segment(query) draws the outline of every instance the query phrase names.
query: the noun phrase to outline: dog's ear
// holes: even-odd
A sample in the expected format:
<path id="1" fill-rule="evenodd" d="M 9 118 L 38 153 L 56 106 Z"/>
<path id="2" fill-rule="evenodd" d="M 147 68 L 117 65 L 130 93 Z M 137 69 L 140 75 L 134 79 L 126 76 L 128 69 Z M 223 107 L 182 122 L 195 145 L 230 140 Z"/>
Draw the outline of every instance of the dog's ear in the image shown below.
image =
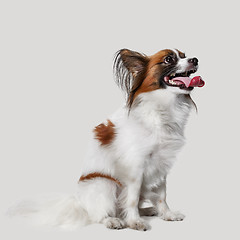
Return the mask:
<path id="1" fill-rule="evenodd" d="M 144 55 L 137 52 L 126 49 L 123 49 L 119 51 L 119 53 L 122 63 L 132 75 L 134 77 L 135 77 L 142 71 L 146 68 L 148 62 L 148 58 Z"/>
<path id="2" fill-rule="evenodd" d="M 149 59 L 146 55 L 133 51 L 126 49 L 122 49 L 116 53 L 116 56 L 114 62 L 114 69 L 116 77 L 117 84 L 123 89 L 127 92 L 128 95 L 142 84 L 143 79 L 144 80 L 146 72 Z"/>

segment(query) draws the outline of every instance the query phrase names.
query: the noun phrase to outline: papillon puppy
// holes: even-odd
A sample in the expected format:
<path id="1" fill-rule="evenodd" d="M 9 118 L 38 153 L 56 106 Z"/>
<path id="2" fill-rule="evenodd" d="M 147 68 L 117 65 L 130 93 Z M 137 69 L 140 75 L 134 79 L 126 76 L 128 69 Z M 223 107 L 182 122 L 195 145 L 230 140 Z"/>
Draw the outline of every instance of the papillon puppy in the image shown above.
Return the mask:
<path id="1" fill-rule="evenodd" d="M 145 231 L 149 229 L 149 225 L 141 216 L 157 216 L 167 221 L 180 221 L 184 219 L 184 215 L 170 210 L 166 201 L 166 179 L 179 151 L 184 146 L 184 130 L 191 108 L 195 106 L 190 94 L 194 87 L 203 87 L 204 81 L 198 76 L 193 78 L 189 76 L 198 70 L 198 59 L 186 57 L 184 53 L 175 49 L 168 49 L 160 51 L 150 57 L 128 49 L 123 49 L 117 52 L 114 63 L 114 69 L 117 83 L 126 93 L 126 104 L 118 110 L 104 122 L 95 127 L 92 132 L 92 139 L 83 166 L 78 184 L 78 193 L 72 197 L 45 207 L 44 216 L 53 210 L 57 213 L 54 219 L 56 225 L 70 224 L 74 222 L 89 223 L 104 223 L 108 228 L 115 229 L 128 228 Z"/>

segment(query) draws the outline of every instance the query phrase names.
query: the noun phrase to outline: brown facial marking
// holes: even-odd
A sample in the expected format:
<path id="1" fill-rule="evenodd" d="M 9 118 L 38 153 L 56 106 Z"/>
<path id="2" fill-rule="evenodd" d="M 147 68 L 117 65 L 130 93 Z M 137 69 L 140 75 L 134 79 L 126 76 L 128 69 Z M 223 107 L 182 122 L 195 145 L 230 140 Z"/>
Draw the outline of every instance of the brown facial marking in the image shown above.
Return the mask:
<path id="1" fill-rule="evenodd" d="M 171 50 L 168 49 L 160 51 L 159 52 L 149 57 L 149 63 L 147 69 L 147 75 L 146 77 L 139 88 L 137 90 L 134 95 L 133 100 L 136 99 L 136 98 L 139 94 L 156 90 L 160 88 L 158 81 L 158 79 L 163 70 L 164 66 L 162 66 L 158 63 L 163 63 L 166 56 L 171 55 L 169 54 L 174 55 L 174 52 Z"/>
<path id="2" fill-rule="evenodd" d="M 181 58 L 185 58 L 185 56 L 186 58 L 185 53 L 182 52 L 177 49 L 176 50 L 178 53 L 180 57 Z"/>
<path id="3" fill-rule="evenodd" d="M 163 61 L 166 56 L 172 54 L 170 55 L 175 55 L 175 54 L 172 50 L 166 49 L 165 50 L 159 51 L 159 52 L 155 54 L 150 57 L 150 61 L 149 64 L 148 69 L 150 69 L 155 65 L 161 62 L 163 62 Z"/>
<path id="4" fill-rule="evenodd" d="M 80 177 L 79 182 L 81 181 L 90 180 L 96 178 L 103 178 L 113 181 L 119 185 L 121 187 L 122 185 L 119 180 L 118 180 L 114 178 L 109 175 L 104 174 L 96 172 L 92 173 L 91 173 L 85 176 L 84 175 Z"/>
<path id="5" fill-rule="evenodd" d="M 156 79 L 153 77 L 146 77 L 146 78 L 141 85 L 134 94 L 133 98 L 133 102 L 139 94 L 152 91 L 159 89 L 159 85 L 157 79 Z"/>
<path id="6" fill-rule="evenodd" d="M 95 139 L 96 139 L 100 142 L 102 146 L 110 144 L 113 140 L 115 135 L 115 125 L 109 120 L 108 119 L 107 124 L 99 124 L 99 125 L 95 127 L 94 131 L 95 135 Z"/>

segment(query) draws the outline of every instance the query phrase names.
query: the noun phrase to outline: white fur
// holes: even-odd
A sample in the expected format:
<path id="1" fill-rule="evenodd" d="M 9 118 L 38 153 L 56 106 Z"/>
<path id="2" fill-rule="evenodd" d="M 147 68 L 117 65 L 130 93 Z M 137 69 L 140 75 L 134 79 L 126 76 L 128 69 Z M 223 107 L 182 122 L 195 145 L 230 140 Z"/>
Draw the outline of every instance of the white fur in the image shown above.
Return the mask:
<path id="1" fill-rule="evenodd" d="M 188 62 L 190 58 L 180 58 L 178 61 L 178 66 L 177 64 L 178 70 L 177 69 L 176 73 L 180 73 L 182 72 L 191 70 L 192 68 L 191 64 L 188 63 L 190 62 Z M 196 65 L 195 67 L 196 71 L 198 67 Z"/>
<path id="2" fill-rule="evenodd" d="M 175 160 L 176 154 L 180 150 L 184 143 L 184 127 L 191 108 L 191 102 L 186 100 L 184 94 L 177 94 L 169 88 L 156 90 L 152 92 L 144 93 L 139 96 L 130 112 L 124 107 L 109 118 L 114 124 L 117 132 L 113 143 L 108 146 L 101 146 L 99 142 L 94 138 L 82 172 L 83 175 L 93 172 L 100 172 L 108 174 L 118 179 L 124 186 L 119 189 L 120 193 L 111 198 L 106 194 L 103 202 L 112 207 L 111 212 L 118 212 L 118 207 L 123 208 L 124 218 L 127 226 L 139 230 L 146 230 L 149 226 L 140 218 L 139 211 L 139 204 L 145 201 L 150 201 L 152 205 L 157 208 L 159 216 L 166 220 L 182 220 L 184 216 L 170 211 L 165 201 L 166 197 L 165 183 L 166 177 Z M 79 200 L 85 199 L 84 204 L 96 214 L 91 218 L 98 219 L 98 222 L 104 222 L 104 219 L 109 216 L 115 217 L 118 215 L 106 213 L 111 210 L 106 208 L 105 215 L 98 212 L 105 207 L 99 203 L 97 208 L 94 202 L 98 195 L 99 188 L 96 184 L 97 181 L 110 181 L 103 179 L 98 179 L 84 182 L 79 184 Z M 95 197 L 86 197 L 89 191 L 93 192 L 96 191 Z M 108 190 L 109 186 L 105 185 L 101 188 L 102 193 Z M 115 204 L 112 204 L 114 198 Z"/>
<path id="3" fill-rule="evenodd" d="M 44 217 L 54 224 L 63 225 L 66 223 L 76 222 L 80 224 L 93 223 L 102 223 L 111 228 L 119 229 L 124 227 L 128 227 L 139 230 L 145 230 L 149 229 L 149 225 L 141 218 L 140 213 L 147 215 L 154 213 L 158 214 L 163 220 L 182 220 L 185 216 L 171 211 L 166 202 L 166 178 L 176 158 L 176 155 L 184 144 L 184 129 L 192 104 L 192 102 L 183 95 L 190 92 L 174 87 L 168 87 L 166 88 L 140 94 L 135 100 L 130 112 L 128 108 L 124 106 L 109 118 L 115 126 L 116 136 L 110 145 L 102 146 L 100 143 L 93 135 L 81 174 L 86 175 L 90 173 L 97 172 L 110 175 L 120 181 L 123 187 L 121 187 L 113 181 L 103 178 L 96 178 L 89 180 L 79 182 L 78 187 L 78 192 L 75 196 L 65 200 L 58 200 L 43 207 L 38 207 L 32 212 L 37 213 L 41 212 Z M 21 208 L 23 213 L 27 213 L 30 208 L 25 206 Z M 48 210 L 54 205 L 54 207 L 50 212 L 50 219 Z M 149 207 L 141 210 L 144 206 Z"/>
<path id="4" fill-rule="evenodd" d="M 177 69 L 176 73 L 180 73 L 191 70 L 192 69 L 192 65 L 190 64 L 189 63 L 189 59 L 191 58 L 180 58 L 179 53 L 176 49 L 170 49 L 177 55 L 178 59 Z M 198 66 L 193 67 L 195 68 L 196 71 L 198 68 Z"/>

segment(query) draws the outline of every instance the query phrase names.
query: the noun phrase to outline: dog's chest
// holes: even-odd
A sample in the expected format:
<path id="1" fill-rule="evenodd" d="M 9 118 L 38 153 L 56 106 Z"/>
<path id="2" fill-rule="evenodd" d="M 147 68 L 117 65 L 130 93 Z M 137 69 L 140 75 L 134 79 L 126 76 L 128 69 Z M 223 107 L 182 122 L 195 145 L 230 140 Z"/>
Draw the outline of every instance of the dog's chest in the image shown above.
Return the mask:
<path id="1" fill-rule="evenodd" d="M 176 154 L 181 148 L 184 144 L 184 132 L 183 132 L 188 112 L 186 109 L 173 109 L 167 110 L 156 111 L 149 113 L 146 117 L 146 125 L 149 131 L 149 135 L 146 139 L 146 144 L 149 144 L 149 150 L 145 159 L 144 178 L 144 183 L 146 187 L 151 188 L 159 185 L 164 178 L 168 173 L 174 162 Z"/>
<path id="2" fill-rule="evenodd" d="M 145 159 L 144 176 L 144 178 L 145 184 L 150 186 L 151 188 L 160 183 L 168 173 L 172 166 L 176 158 L 176 155 L 181 148 L 184 144 L 184 139 L 183 135 L 180 134 L 168 133 L 168 130 L 166 130 L 166 133 L 160 134 L 162 135 L 157 138 L 156 142 L 153 142 L 148 154 Z"/>

